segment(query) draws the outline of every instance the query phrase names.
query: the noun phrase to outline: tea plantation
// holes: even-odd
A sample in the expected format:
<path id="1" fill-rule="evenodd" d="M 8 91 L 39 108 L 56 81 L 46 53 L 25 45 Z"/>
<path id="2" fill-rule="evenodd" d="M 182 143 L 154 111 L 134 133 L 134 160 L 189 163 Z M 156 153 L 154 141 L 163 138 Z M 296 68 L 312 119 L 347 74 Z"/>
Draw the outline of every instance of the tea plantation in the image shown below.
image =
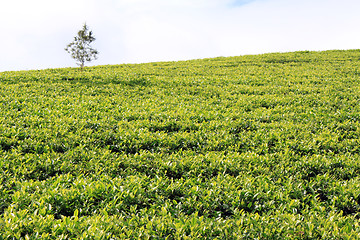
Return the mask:
<path id="1" fill-rule="evenodd" d="M 90 67 L 81 72 L 74 68 L 34 71 L 0 72 L 0 239 L 360 239 L 360 50 L 338 51 L 280 53 L 187 61 Z"/>

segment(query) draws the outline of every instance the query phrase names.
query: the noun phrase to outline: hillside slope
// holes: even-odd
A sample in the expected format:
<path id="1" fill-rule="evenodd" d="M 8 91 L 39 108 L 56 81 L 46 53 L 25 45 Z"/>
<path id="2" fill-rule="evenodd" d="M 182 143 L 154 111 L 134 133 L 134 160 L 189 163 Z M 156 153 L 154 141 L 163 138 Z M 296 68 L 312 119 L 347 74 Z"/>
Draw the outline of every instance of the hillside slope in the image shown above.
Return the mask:
<path id="1" fill-rule="evenodd" d="M 0 238 L 9 239 L 43 238 L 50 239 L 129 239 L 133 238 L 156 239 L 256 239 L 358 239 L 360 235 L 360 163 L 360 50 L 340 51 L 277 53 L 260 55 L 172 62 L 90 67 L 81 72 L 76 69 L 51 69 L 38 71 L 0 72 Z"/>

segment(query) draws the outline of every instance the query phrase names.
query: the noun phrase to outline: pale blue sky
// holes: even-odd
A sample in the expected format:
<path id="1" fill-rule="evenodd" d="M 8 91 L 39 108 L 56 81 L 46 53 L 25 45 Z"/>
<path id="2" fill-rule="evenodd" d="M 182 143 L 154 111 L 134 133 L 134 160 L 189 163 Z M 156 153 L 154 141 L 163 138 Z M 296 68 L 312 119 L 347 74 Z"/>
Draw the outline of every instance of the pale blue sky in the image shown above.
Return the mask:
<path id="1" fill-rule="evenodd" d="M 232 7 L 237 7 L 245 5 L 255 1 L 257 0 L 234 0 L 235 1 L 230 1 L 230 2 L 229 6 Z M 261 0 L 258 0 L 259 1 Z"/>
<path id="2" fill-rule="evenodd" d="M 190 0 L 21 0 L 2 1 L 0 9 L 0 43 L 2 47 L 0 61 L 0 71 L 36 69 L 63 67 L 76 67 L 76 63 L 64 49 L 73 38 L 84 22 L 87 22 L 97 38 L 93 46 L 100 52 L 99 59 L 86 65 L 98 65 L 160 61 L 170 61 L 222 56 L 233 56 L 271 52 L 281 52 L 305 50 L 352 49 L 360 48 L 360 0 Z"/>

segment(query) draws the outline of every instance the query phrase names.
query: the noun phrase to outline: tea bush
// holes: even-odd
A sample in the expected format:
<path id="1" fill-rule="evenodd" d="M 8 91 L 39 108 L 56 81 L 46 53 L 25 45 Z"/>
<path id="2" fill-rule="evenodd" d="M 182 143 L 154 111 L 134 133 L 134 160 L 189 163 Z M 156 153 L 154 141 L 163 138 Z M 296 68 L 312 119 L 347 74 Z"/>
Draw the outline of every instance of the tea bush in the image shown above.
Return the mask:
<path id="1" fill-rule="evenodd" d="M 360 54 L 358 50 L 282 53 L 173 62 L 87 67 L 81 72 L 72 68 L 0 73 L 0 239 L 268 239 L 358 239 L 360 235 L 359 219 L 360 203 L 360 169 L 359 164 L 360 144 L 360 83 L 359 78 Z"/>

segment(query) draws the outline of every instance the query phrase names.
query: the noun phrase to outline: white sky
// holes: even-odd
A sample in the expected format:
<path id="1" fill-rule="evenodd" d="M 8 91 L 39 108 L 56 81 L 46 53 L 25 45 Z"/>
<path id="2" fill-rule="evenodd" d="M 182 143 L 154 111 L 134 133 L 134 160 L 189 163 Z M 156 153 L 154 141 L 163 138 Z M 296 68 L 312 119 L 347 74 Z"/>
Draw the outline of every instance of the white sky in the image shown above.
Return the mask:
<path id="1" fill-rule="evenodd" d="M 307 50 L 352 49 L 360 48 L 360 0 L 355 0 L 0 0 L 0 44 L 1 48 L 0 63 L 0 71 L 36 69 L 64 67 L 77 67 L 76 63 L 64 49 L 86 22 L 97 38 L 93 45 L 100 53 L 98 60 L 86 64 L 87 66 L 96 65 L 182 60 L 222 56 L 233 56 L 271 52 L 279 52 Z"/>

